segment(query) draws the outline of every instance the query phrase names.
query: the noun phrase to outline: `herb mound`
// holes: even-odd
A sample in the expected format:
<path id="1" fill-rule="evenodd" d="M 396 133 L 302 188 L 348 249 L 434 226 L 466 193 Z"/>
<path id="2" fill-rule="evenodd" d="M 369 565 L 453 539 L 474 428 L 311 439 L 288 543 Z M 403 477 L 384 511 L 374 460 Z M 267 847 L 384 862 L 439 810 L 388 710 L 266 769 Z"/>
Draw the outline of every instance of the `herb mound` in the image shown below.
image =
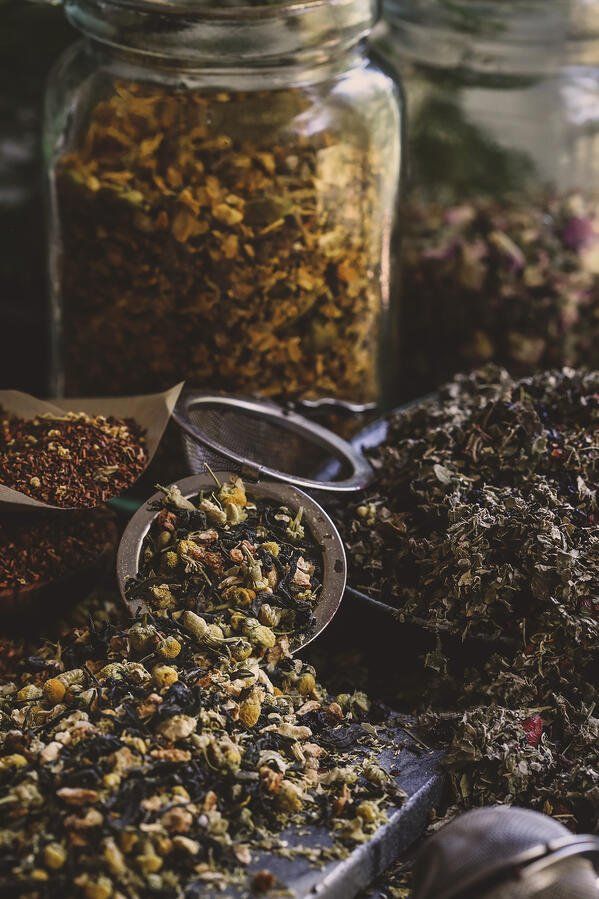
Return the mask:
<path id="1" fill-rule="evenodd" d="M 598 589 L 597 483 L 599 404 L 599 372 L 585 374 L 567 370 L 516 381 L 500 370 L 491 368 L 467 377 L 461 376 L 442 390 L 439 396 L 392 418 L 387 439 L 371 458 L 379 472 L 375 492 L 357 507 L 349 528 L 353 584 L 396 607 L 404 619 L 418 618 L 431 627 L 478 635 L 518 637 L 523 621 L 538 621 L 548 615 L 572 632 L 576 640 L 592 636 Z"/>
<path id="2" fill-rule="evenodd" d="M 311 541 L 304 538 L 301 516 L 267 504 L 257 507 L 248 501 L 241 480 L 192 502 L 170 487 L 145 551 L 145 566 L 154 566 L 158 551 L 172 576 L 155 578 L 155 603 L 135 621 L 125 623 L 109 609 L 91 609 L 87 625 L 69 629 L 61 640 L 28 647 L 2 642 L 3 658 L 11 661 L 0 674 L 0 802 L 6 813 L 6 828 L 0 831 L 0 889 L 38 897 L 82 896 L 86 899 L 138 899 L 152 895 L 184 899 L 233 887 L 244 896 L 277 885 L 263 862 L 301 855 L 316 864 L 348 855 L 349 847 L 367 840 L 405 797 L 389 769 L 396 732 L 391 720 L 361 692 L 331 695 L 317 682 L 314 668 L 290 655 L 285 637 L 260 621 L 265 605 L 253 608 L 258 598 L 269 599 L 269 619 L 288 576 L 273 563 L 278 558 L 290 577 L 308 578 L 297 553 L 310 551 Z M 325 827 L 331 838 L 323 851 L 303 844 L 307 829 L 312 825 Z M 239 573 L 219 570 L 228 554 Z"/>
<path id="3" fill-rule="evenodd" d="M 40 512 L 33 517 L 29 514 L 18 514 L 5 515 L 0 523 L 0 590 L 18 590 L 23 587 L 51 582 L 93 564 L 112 547 L 116 533 L 112 516 L 102 509 L 90 513 L 85 512 L 68 515 Z"/>
<path id="4" fill-rule="evenodd" d="M 142 473 L 147 463 L 144 432 L 134 420 L 91 415 L 71 412 L 61 416 L 46 414 L 25 420 L 0 408 L 0 483 L 44 503 L 62 507 L 96 507 L 129 488 Z"/>
<path id="5" fill-rule="evenodd" d="M 575 829 L 594 830 L 599 824 L 599 720 L 597 716 L 597 647 L 599 643 L 599 539 L 597 500 L 599 373 L 564 370 L 515 381 L 502 370 L 491 368 L 454 380 L 438 396 L 392 418 L 387 439 L 372 455 L 379 474 L 374 491 L 355 509 L 345 527 L 354 584 L 396 607 L 399 620 L 420 624 L 436 635 L 436 647 L 415 663 L 419 670 L 417 696 L 399 688 L 403 700 L 421 709 L 430 738 L 449 748 L 447 759 L 459 808 L 501 802 L 530 806 L 553 815 Z M 477 653 L 456 637 L 477 637 Z"/>

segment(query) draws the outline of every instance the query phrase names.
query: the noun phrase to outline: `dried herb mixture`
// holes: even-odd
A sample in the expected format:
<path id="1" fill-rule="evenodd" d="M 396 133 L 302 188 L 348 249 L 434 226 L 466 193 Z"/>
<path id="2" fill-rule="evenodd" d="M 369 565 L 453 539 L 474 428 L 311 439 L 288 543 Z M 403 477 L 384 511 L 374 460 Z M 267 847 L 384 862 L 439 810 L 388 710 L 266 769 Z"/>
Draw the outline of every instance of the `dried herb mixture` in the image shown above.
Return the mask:
<path id="1" fill-rule="evenodd" d="M 112 517 L 103 510 L 98 510 L 91 513 L 51 514 L 43 512 L 29 513 L 3 513 L 0 523 L 0 590 L 17 590 L 23 587 L 54 581 L 72 572 L 77 571 L 93 563 L 112 546 L 115 540 L 116 532 Z"/>
<path id="2" fill-rule="evenodd" d="M 277 645 L 284 651 L 310 630 L 314 620 L 313 611 L 322 583 L 322 552 L 302 522 L 303 508 L 294 513 L 286 507 L 249 499 L 240 478 L 230 483 L 219 484 L 213 493 L 201 495 L 194 500 L 184 498 L 176 487 L 166 489 L 162 508 L 144 543 L 141 568 L 136 578 L 128 582 L 128 600 L 142 601 L 152 611 L 184 610 L 180 621 L 196 634 L 197 639 L 241 661 L 250 656 L 262 656 Z"/>
<path id="3" fill-rule="evenodd" d="M 147 458 L 144 433 L 134 420 L 99 416 L 90 416 L 85 413 L 68 413 L 62 416 L 46 414 L 30 419 L 24 419 L 0 409 L 0 484 L 21 492 L 39 501 L 58 506 L 94 507 L 102 504 L 125 490 L 135 482 L 146 466 Z"/>
<path id="4" fill-rule="evenodd" d="M 555 197 L 527 191 L 523 195 L 492 199 L 484 195 L 471 197 L 462 203 L 431 202 L 414 196 L 405 212 L 402 301 L 402 389 L 405 397 L 421 396 L 458 372 L 492 361 L 505 366 L 513 375 L 522 376 L 547 368 L 565 365 L 599 367 L 599 205 L 594 197 L 577 194 Z"/>
<path id="5" fill-rule="evenodd" d="M 403 800 L 393 778 L 377 763 L 379 749 L 390 742 L 384 721 L 362 693 L 331 696 L 317 683 L 314 668 L 290 656 L 283 640 L 240 661 L 223 648 L 238 645 L 198 624 L 200 616 L 183 605 L 167 603 L 127 625 L 112 613 L 98 617 L 92 608 L 88 622 L 36 647 L 14 647 L 18 670 L 0 685 L 0 800 L 3 810 L 3 828 L 0 832 L 0 883 L 32 897 L 82 896 L 86 899 L 133 899 L 150 895 L 193 898 L 234 883 L 250 892 L 270 889 L 277 881 L 269 871 L 251 868 L 261 851 L 305 855 L 316 863 L 344 855 L 385 821 L 386 811 Z M 315 823 L 325 825 L 333 837 L 330 848 L 312 857 L 310 848 L 286 843 L 286 829 Z M 171 493 L 159 522 L 163 534 L 174 514 L 180 527 L 184 513 Z M 239 494 L 240 484 L 232 484 L 229 499 Z M 293 518 L 285 526 L 298 528 L 301 523 Z"/>
<path id="6" fill-rule="evenodd" d="M 372 455 L 379 474 L 374 492 L 356 508 L 346 528 L 354 584 L 395 607 L 400 620 L 420 624 L 438 636 L 437 648 L 425 656 L 415 700 L 426 712 L 423 720 L 433 737 L 451 748 L 448 757 L 457 802 L 462 808 L 500 801 L 529 805 L 559 817 L 569 826 L 590 829 L 599 827 L 599 720 L 596 716 L 599 627 L 599 536 L 597 495 L 599 448 L 599 372 L 557 370 L 519 381 L 492 367 L 457 379 L 442 389 L 438 397 L 422 403 L 391 419 L 388 438 Z M 446 638 L 447 633 L 489 640 L 486 661 L 469 662 L 466 645 Z"/>
<path id="7" fill-rule="evenodd" d="M 378 399 L 377 347 L 382 286 L 380 264 L 383 236 L 379 205 L 381 165 L 365 132 L 352 144 L 331 129 L 307 130 L 301 125 L 316 101 L 300 89 L 230 93 L 114 82 L 57 163 L 55 193 L 62 247 L 59 263 L 64 319 L 66 388 L 69 393 L 107 392 L 141 392 L 163 388 L 183 377 L 195 386 L 287 397 L 333 395 L 356 401 Z"/>

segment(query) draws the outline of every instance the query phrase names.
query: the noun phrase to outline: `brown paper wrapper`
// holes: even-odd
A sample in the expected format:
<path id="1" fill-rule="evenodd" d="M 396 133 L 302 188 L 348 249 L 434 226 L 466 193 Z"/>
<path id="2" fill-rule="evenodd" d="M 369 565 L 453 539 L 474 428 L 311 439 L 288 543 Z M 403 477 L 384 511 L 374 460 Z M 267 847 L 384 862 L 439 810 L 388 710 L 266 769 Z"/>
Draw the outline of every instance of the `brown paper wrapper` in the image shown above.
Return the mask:
<path id="1" fill-rule="evenodd" d="M 81 399 L 73 398 L 46 401 L 38 399 L 20 391 L 0 390 L 0 406 L 8 412 L 25 419 L 30 419 L 42 414 L 63 415 L 68 412 L 83 412 L 93 416 L 99 415 L 133 419 L 144 429 L 146 437 L 147 468 L 154 456 L 182 389 L 182 382 L 169 390 L 158 394 L 130 397 L 86 398 Z M 6 486 L 0 484 L 0 502 L 35 508 L 67 511 L 77 507 L 59 507 L 44 503 Z"/>

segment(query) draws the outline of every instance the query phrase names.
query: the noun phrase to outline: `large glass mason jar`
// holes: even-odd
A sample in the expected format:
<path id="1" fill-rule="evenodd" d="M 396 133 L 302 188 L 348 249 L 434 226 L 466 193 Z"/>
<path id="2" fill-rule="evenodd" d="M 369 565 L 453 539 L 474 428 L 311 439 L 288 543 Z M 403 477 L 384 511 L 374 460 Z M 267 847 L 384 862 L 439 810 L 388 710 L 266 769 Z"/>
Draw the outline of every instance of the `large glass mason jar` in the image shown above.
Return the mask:
<path id="1" fill-rule="evenodd" d="M 599 3 L 579 0 L 386 0 L 385 19 L 376 36 L 376 49 L 403 78 L 408 118 L 409 184 L 402 235 L 404 242 L 402 289 L 402 383 L 405 396 L 422 394 L 454 373 L 493 360 L 520 374 L 564 364 L 599 367 Z"/>
<path id="2" fill-rule="evenodd" d="M 381 403 L 398 382 L 393 375 L 393 236 L 400 168 L 400 112 L 395 82 L 367 59 L 363 43 L 373 20 L 373 0 L 311 0 L 255 6 L 176 0 L 66 0 L 67 16 L 86 36 L 58 64 L 48 92 L 46 142 L 51 194 L 51 253 L 55 390 L 75 394 L 120 394 L 158 390 L 184 378 L 193 386 L 293 399 L 331 397 L 359 404 Z"/>

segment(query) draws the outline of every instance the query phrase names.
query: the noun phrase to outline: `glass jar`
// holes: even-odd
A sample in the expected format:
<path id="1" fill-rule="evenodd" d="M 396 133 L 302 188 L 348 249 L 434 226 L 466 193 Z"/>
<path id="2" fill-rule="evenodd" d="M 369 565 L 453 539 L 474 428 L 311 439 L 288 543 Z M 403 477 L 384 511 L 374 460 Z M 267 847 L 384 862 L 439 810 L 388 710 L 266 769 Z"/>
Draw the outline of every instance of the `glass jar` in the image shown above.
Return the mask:
<path id="1" fill-rule="evenodd" d="M 403 79 L 408 123 L 409 188 L 404 206 L 401 341 L 402 386 L 406 398 L 427 392 L 455 373 L 494 360 L 519 375 L 564 364 L 599 367 L 599 15 L 597 3 L 574 0 L 387 0 L 384 22 L 374 35 L 377 51 Z"/>
<path id="2" fill-rule="evenodd" d="M 287 398 L 335 398 L 359 404 L 380 403 L 398 384 L 393 372 L 393 235 L 400 168 L 400 112 L 396 86 L 365 55 L 364 40 L 372 21 L 372 0 L 329 0 L 262 6 L 213 5 L 192 0 L 68 0 L 65 7 L 71 22 L 87 36 L 60 61 L 48 91 L 46 143 L 51 195 L 50 246 L 54 332 L 54 388 L 72 394 L 135 393 L 162 389 L 183 378 L 196 387 Z"/>

